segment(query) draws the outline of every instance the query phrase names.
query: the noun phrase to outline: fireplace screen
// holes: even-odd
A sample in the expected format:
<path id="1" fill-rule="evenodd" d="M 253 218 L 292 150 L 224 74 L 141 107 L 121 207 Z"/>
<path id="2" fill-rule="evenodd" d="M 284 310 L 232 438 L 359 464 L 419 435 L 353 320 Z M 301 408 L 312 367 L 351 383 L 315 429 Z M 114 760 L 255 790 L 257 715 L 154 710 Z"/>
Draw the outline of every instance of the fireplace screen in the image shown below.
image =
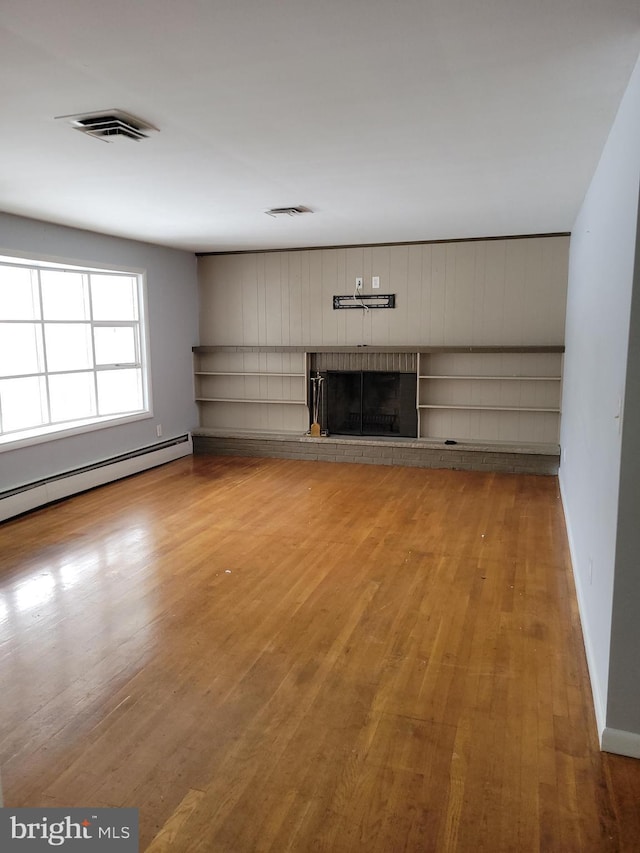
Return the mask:
<path id="1" fill-rule="evenodd" d="M 417 437 L 416 387 L 416 373 L 370 371 L 327 371 L 327 419 L 329 434 Z"/>

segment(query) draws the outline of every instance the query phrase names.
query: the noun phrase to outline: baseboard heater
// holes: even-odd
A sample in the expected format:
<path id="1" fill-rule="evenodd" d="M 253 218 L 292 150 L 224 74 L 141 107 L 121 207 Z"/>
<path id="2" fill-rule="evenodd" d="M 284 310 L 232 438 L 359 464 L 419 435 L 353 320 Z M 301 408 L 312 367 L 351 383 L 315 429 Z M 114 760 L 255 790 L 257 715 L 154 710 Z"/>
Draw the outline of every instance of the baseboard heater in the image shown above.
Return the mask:
<path id="1" fill-rule="evenodd" d="M 192 453 L 192 439 L 190 433 L 181 436 L 143 447 L 39 480 L 0 492 L 0 521 L 4 520 L 44 505 L 162 464 Z"/>

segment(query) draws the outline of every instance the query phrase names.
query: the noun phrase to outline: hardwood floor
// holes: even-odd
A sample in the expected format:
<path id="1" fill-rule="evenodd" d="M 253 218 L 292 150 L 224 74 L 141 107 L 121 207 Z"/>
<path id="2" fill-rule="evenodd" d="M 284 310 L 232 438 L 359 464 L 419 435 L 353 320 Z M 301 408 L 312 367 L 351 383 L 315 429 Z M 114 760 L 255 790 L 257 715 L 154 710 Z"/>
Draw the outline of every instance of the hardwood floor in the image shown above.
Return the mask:
<path id="1" fill-rule="evenodd" d="M 197 457 L 181 460 L 0 525 L 0 762 L 7 806 L 134 806 L 140 809 L 141 851 L 188 853 L 439 851 L 637 851 L 640 847 L 640 762 L 599 752 L 556 478 L 260 459 Z"/>

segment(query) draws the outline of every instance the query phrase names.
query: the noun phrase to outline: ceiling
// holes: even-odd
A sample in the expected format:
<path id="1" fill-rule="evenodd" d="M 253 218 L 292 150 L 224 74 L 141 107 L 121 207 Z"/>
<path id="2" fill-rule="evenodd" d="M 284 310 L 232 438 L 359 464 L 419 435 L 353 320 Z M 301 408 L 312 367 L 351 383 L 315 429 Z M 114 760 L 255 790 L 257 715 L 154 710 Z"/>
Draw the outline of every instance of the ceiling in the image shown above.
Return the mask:
<path id="1" fill-rule="evenodd" d="M 228 0 L 0 0 L 0 105 L 0 208 L 11 213 L 196 251 L 211 251 L 441 239 L 570 231 L 640 50 L 640 2 L 631 0 Z M 124 109 L 155 125 L 160 132 L 143 141 L 109 144 L 86 137 L 55 117 L 110 108 Z M 272 219 L 265 209 L 305 204 L 314 214 Z"/>

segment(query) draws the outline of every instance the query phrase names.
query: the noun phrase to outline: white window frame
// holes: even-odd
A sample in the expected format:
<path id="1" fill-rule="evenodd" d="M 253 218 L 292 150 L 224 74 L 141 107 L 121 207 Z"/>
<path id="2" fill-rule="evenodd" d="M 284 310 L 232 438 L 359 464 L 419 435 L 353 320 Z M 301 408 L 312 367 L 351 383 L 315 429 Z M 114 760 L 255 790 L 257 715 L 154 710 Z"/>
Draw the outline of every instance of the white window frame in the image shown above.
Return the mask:
<path id="1" fill-rule="evenodd" d="M 49 257 L 35 257 L 0 249 L 0 265 L 16 266 L 39 271 L 53 270 L 84 274 L 108 274 L 134 277 L 137 283 L 138 321 L 95 321 L 92 316 L 89 321 L 76 321 L 90 323 L 91 328 L 137 325 L 138 354 L 139 361 L 122 367 L 111 365 L 94 365 L 85 372 L 92 373 L 96 382 L 98 373 L 109 370 L 137 367 L 141 369 L 143 400 L 143 409 L 130 413 L 98 416 L 89 418 L 44 425 L 19 431 L 0 433 L 0 453 L 31 445 L 152 418 L 153 412 L 150 370 L 146 270 L 133 267 L 124 267 L 108 264 L 88 264 L 73 260 Z M 51 375 L 83 372 L 76 370 L 51 372 Z M 49 375 L 46 369 L 36 375 Z M 37 322 L 44 324 L 45 320 L 42 316 Z M 72 321 L 59 320 L 60 324 Z M 26 374 L 19 374 L 20 378 L 24 378 Z"/>

